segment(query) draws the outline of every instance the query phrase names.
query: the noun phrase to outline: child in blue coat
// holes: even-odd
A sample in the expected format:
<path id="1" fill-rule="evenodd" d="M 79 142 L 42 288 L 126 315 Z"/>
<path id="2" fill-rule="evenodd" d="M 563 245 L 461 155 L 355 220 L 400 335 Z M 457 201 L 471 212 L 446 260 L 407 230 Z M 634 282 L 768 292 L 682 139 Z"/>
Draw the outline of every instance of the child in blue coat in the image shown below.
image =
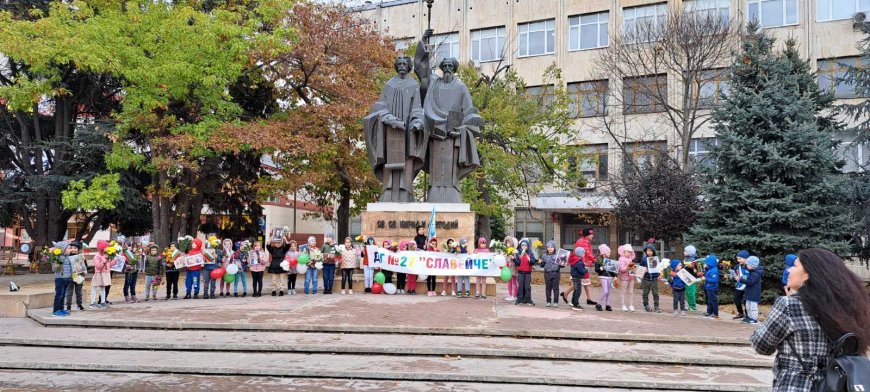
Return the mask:
<path id="1" fill-rule="evenodd" d="M 782 285 L 786 295 L 791 295 L 790 290 L 788 287 L 789 269 L 793 267 L 798 255 L 790 254 L 785 257 L 785 268 L 782 275 Z"/>
<path id="2" fill-rule="evenodd" d="M 683 263 L 677 259 L 673 259 L 670 263 L 670 272 L 668 280 L 673 292 L 673 311 L 675 316 L 679 315 L 684 316 L 686 315 L 686 284 L 677 274 L 683 267 Z"/>
<path id="3" fill-rule="evenodd" d="M 754 324 L 758 324 L 758 305 L 760 301 L 763 269 L 760 265 L 760 261 L 758 257 L 754 256 L 750 256 L 746 262 L 746 266 L 749 272 L 748 275 L 741 278 L 741 282 L 745 283 L 746 317 L 742 322 Z"/>
<path id="4" fill-rule="evenodd" d="M 718 260 L 717 256 L 710 254 L 705 259 L 706 272 L 702 278 L 706 295 L 707 311 L 704 315 L 704 317 L 710 317 L 719 320 L 718 301 L 719 277 Z"/>

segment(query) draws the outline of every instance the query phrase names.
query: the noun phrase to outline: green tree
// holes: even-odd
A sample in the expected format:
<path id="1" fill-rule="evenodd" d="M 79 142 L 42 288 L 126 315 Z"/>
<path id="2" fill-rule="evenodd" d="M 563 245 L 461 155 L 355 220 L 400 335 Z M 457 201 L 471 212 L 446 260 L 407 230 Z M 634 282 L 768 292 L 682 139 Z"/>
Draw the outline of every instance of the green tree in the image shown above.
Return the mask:
<path id="1" fill-rule="evenodd" d="M 706 205 L 687 238 L 704 252 L 716 253 L 729 258 L 740 249 L 746 249 L 761 258 L 765 268 L 763 300 L 769 301 L 778 295 L 784 255 L 808 247 L 824 247 L 841 254 L 846 250 L 844 235 L 850 231 L 849 215 L 845 214 L 838 170 L 840 163 L 834 152 L 834 134 L 840 127 L 829 114 L 833 98 L 820 92 L 807 63 L 799 57 L 794 41 L 789 40 L 783 53 L 773 53 L 774 39 L 761 31 L 756 24 L 751 24 L 730 70 L 730 89 L 721 108 L 714 112 L 713 121 L 719 143 L 711 152 L 712 165 L 704 172 L 706 178 L 702 187 Z"/>
<path id="2" fill-rule="evenodd" d="M 522 78 L 513 70 L 506 66 L 498 66 L 492 75 L 485 75 L 473 66 L 459 67 L 459 76 L 470 90 L 474 104 L 487 122 L 477 144 L 481 160 L 481 168 L 464 179 L 460 185 L 463 198 L 478 215 L 475 232 L 487 238 L 493 237 L 491 218 L 506 222 L 512 215 L 512 207 L 517 204 L 530 204 L 532 197 L 547 186 L 573 190 L 584 185 L 585 181 L 576 164 L 585 157 L 581 154 L 569 109 L 570 100 L 559 69 L 552 64 L 544 73 L 544 87 L 536 94 L 530 94 Z"/>

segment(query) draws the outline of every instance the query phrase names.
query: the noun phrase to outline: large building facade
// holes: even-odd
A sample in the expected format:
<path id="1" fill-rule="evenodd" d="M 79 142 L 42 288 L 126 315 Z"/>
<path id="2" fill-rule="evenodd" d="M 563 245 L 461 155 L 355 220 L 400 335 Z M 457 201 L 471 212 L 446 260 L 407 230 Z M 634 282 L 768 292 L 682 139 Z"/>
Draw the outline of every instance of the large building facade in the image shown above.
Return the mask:
<path id="1" fill-rule="evenodd" d="M 553 63 L 560 68 L 569 93 L 574 101 L 578 146 L 594 158 L 582 167 L 590 183 L 582 193 L 567 193 L 554 188 L 538 193 L 530 206 L 516 206 L 513 230 L 518 237 L 554 239 L 564 247 L 570 247 L 578 237 L 578 230 L 587 227 L 596 228 L 596 242 L 610 243 L 614 249 L 617 244 L 630 243 L 639 247 L 645 239 L 622 228 L 612 215 L 612 202 L 605 191 L 609 180 L 621 174 L 626 162 L 648 160 L 650 152 L 663 149 L 677 155 L 682 146 L 669 125 L 649 127 L 662 121 L 659 113 L 629 113 L 623 104 L 608 102 L 607 85 L 623 81 L 602 79 L 600 67 L 596 67 L 601 51 L 606 50 L 615 38 L 641 21 L 654 22 L 673 11 L 686 10 L 714 13 L 735 23 L 755 19 L 781 44 L 791 36 L 798 41 L 801 54 L 817 71 L 820 86 L 830 90 L 841 100 L 859 99 L 848 86 L 837 85 L 836 80 L 845 74 L 842 63 L 858 64 L 859 52 L 856 46 L 862 35 L 855 26 L 856 13 L 870 12 L 870 1 L 861 0 L 483 0 L 434 0 L 430 25 L 435 33 L 431 41 L 437 57 L 457 57 L 463 65 L 472 62 L 485 73 L 491 73 L 495 66 L 508 64 L 523 78 L 532 93 L 544 91 L 544 70 Z M 425 0 L 366 1 L 356 12 L 394 39 L 398 51 L 419 40 L 428 24 L 427 6 Z M 845 137 L 840 152 L 846 161 L 845 171 L 861 170 L 870 159 L 868 146 L 855 146 Z M 707 127 L 693 134 L 688 153 L 694 163 L 703 161 L 708 146 L 716 142 L 714 132 Z M 606 116 L 620 116 L 632 148 L 617 148 L 619 142 L 603 126 Z M 727 80 L 716 80 L 711 91 L 727 90 Z M 660 243 L 666 254 L 674 252 L 670 244 Z M 681 95 L 671 92 L 668 99 L 681 100 Z M 602 107 L 607 107 L 607 115 L 601 116 Z"/>

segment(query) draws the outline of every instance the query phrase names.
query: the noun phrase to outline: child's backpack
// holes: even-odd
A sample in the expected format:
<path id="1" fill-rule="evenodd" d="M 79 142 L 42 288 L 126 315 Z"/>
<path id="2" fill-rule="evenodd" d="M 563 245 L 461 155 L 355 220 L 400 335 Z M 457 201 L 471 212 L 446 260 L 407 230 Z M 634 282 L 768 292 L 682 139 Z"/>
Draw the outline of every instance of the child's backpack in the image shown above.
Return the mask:
<path id="1" fill-rule="evenodd" d="M 852 333 L 847 333 L 838 339 L 833 345 L 827 367 L 824 371 L 822 378 L 816 381 L 813 392 L 849 392 L 870 390 L 870 360 L 865 356 L 856 355 L 858 343 L 857 337 Z M 852 350 L 846 351 L 846 342 L 853 342 Z M 799 358 L 802 366 L 807 370 L 807 365 L 802 358 Z M 789 346 L 793 352 L 797 352 L 792 343 L 788 341 Z M 813 370 L 809 375 L 815 375 Z"/>

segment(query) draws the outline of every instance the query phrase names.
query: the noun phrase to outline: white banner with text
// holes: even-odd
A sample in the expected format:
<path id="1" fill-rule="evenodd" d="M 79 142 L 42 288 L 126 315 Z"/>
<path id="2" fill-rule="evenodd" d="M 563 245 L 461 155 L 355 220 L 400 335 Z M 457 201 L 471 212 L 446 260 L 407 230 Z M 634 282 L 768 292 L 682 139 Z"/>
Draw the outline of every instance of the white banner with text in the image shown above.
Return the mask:
<path id="1" fill-rule="evenodd" d="M 391 271 L 417 275 L 438 276 L 501 276 L 501 269 L 493 262 L 494 253 L 473 253 L 457 254 L 441 252 L 417 251 L 408 251 L 392 252 L 387 249 L 371 245 L 367 245 L 366 251 L 372 267 Z"/>

